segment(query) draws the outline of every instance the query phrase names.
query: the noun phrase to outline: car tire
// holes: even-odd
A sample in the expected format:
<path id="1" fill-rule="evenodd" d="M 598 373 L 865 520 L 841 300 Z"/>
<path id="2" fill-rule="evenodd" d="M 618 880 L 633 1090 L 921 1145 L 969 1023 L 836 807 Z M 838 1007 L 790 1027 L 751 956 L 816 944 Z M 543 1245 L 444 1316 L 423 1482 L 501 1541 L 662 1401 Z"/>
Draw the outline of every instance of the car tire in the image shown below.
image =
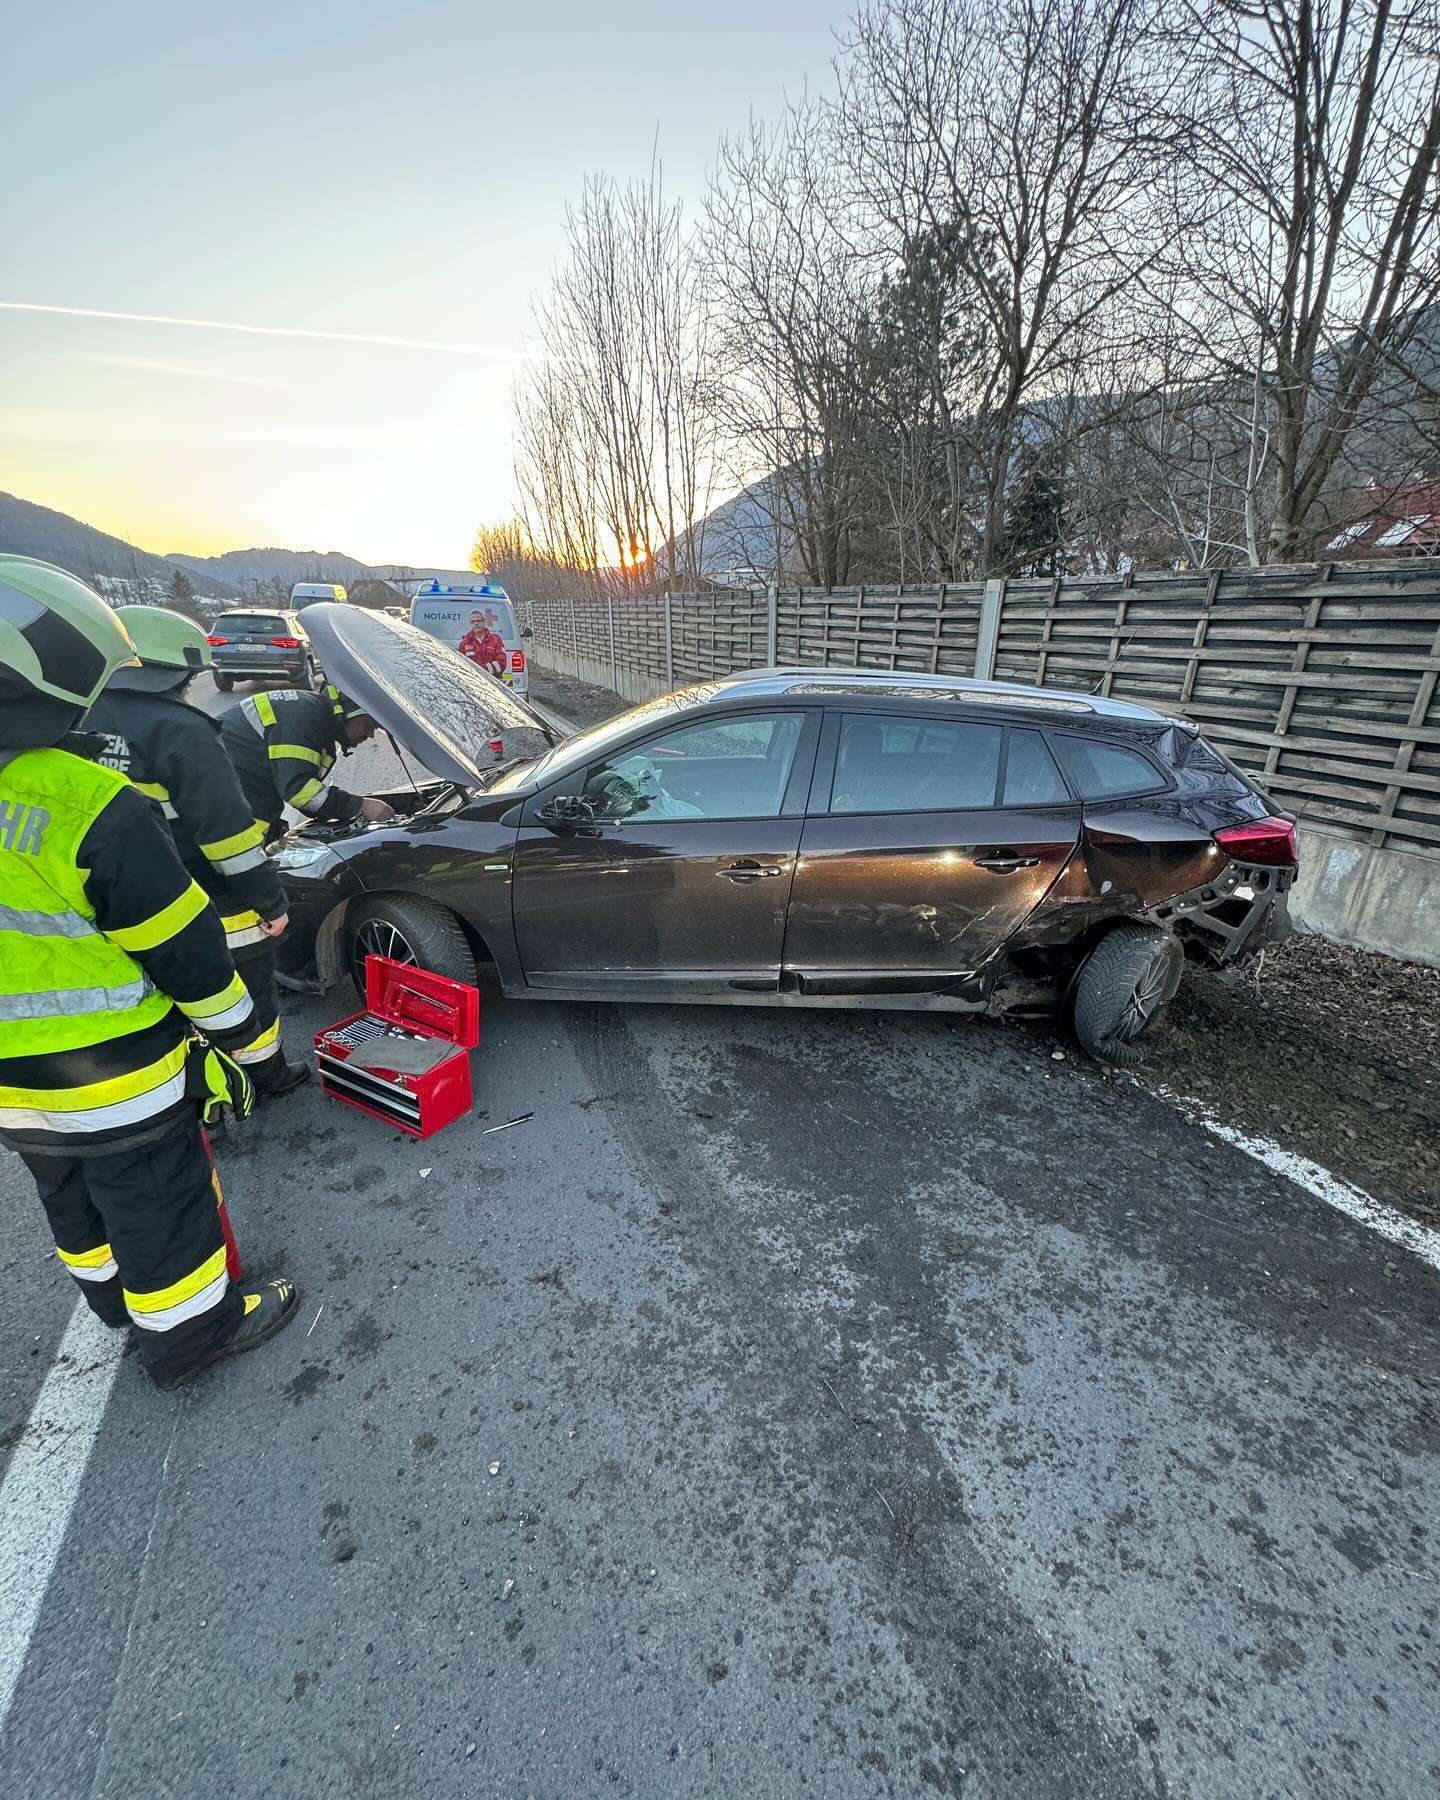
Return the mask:
<path id="1" fill-rule="evenodd" d="M 408 895 L 370 897 L 351 906 L 345 925 L 347 965 L 360 999 L 365 998 L 364 961 L 368 954 L 380 954 L 474 986 L 477 978 L 474 954 L 453 913 L 434 902 Z"/>
<path id="2" fill-rule="evenodd" d="M 1144 1059 L 1139 1040 L 1151 1029 L 1178 986 L 1183 965 L 1183 949 L 1173 933 L 1158 925 L 1123 923 L 1114 927 L 1086 957 L 1075 980 L 1072 997 L 1074 1032 L 1082 1048 L 1093 1058 L 1120 1067 L 1134 1067 Z"/>
<path id="3" fill-rule="evenodd" d="M 228 674 L 224 674 L 212 668 L 212 673 L 215 685 L 218 691 L 226 693 L 232 691 L 234 684 L 234 678 Z"/>

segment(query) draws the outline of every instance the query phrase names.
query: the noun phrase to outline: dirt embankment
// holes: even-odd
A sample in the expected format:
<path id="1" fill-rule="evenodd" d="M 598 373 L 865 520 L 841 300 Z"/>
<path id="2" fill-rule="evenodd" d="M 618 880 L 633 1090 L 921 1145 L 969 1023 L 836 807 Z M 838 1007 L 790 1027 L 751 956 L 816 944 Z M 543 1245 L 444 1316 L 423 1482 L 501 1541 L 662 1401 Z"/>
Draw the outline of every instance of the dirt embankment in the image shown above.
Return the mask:
<path id="1" fill-rule="evenodd" d="M 581 729 L 585 729 L 626 708 L 627 704 L 612 692 L 555 672 L 537 669 L 532 665 L 530 671 L 530 692 L 544 705 L 550 707 Z"/>
<path id="2" fill-rule="evenodd" d="M 1142 1076 L 1200 1101 L 1225 1122 L 1259 1131 L 1386 1201 L 1440 1225 L 1440 971 L 1340 946 L 1322 938 L 1297 936 L 1280 946 L 1231 988 L 1209 973 L 1190 969 L 1148 1054 Z"/>
<path id="3" fill-rule="evenodd" d="M 1151 1042 L 1140 1078 L 1199 1101 L 1223 1122 L 1269 1137 L 1384 1200 L 1433 1224 L 1440 1224 L 1440 971 L 1333 944 L 1322 938 L 1297 936 L 1268 954 L 1232 987 L 1207 971 L 1189 968 L 1163 1025 Z M 582 727 L 593 725 L 625 705 L 607 690 L 547 672 L 535 675 L 537 696 Z"/>

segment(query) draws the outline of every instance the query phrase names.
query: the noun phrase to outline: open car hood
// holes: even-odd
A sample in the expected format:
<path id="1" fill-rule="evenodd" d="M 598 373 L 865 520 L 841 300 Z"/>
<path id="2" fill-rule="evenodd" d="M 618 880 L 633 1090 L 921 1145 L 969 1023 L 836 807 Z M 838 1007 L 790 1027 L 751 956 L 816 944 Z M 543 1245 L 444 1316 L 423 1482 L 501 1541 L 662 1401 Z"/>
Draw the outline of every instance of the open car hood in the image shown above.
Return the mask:
<path id="1" fill-rule="evenodd" d="M 304 625 L 328 681 L 377 720 L 378 724 L 434 776 L 471 788 L 483 784 L 482 770 L 494 763 L 488 744 L 500 739 L 505 758 L 539 756 L 554 742 L 554 733 L 510 689 L 449 647 L 403 621 L 349 604 L 319 603 L 305 607 Z"/>

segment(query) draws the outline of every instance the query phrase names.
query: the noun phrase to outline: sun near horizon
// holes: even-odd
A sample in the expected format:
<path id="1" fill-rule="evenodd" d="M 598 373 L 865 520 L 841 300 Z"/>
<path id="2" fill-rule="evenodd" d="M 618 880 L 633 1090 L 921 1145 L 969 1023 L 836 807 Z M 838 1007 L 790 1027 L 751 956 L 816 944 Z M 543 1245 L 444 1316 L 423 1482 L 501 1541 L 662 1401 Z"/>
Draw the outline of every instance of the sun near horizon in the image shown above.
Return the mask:
<path id="1" fill-rule="evenodd" d="M 18 82 L 8 99 L 11 140 L 43 147 L 0 198 L 7 256 L 0 282 L 0 488 L 155 551 L 206 555 L 255 545 L 347 553 L 364 561 L 466 568 L 477 527 L 514 511 L 509 396 L 531 347 L 531 305 L 561 253 L 564 217 L 588 173 L 642 178 L 659 155 L 668 191 L 696 206 L 721 132 L 781 102 L 787 86 L 824 70 L 844 8 L 834 0 L 797 0 L 783 15 L 755 0 L 686 23 L 688 53 L 704 82 L 675 83 L 675 15 L 661 0 L 631 0 L 605 18 L 571 0 L 529 10 L 445 4 L 426 10 L 423 30 L 373 0 L 353 0 L 340 33 L 328 11 L 257 0 L 243 20 L 159 0 L 135 13 L 83 0 L 77 9 L 28 9 L 11 21 L 6 42 L 16 69 L 65 70 L 63 125 L 48 83 Z"/>

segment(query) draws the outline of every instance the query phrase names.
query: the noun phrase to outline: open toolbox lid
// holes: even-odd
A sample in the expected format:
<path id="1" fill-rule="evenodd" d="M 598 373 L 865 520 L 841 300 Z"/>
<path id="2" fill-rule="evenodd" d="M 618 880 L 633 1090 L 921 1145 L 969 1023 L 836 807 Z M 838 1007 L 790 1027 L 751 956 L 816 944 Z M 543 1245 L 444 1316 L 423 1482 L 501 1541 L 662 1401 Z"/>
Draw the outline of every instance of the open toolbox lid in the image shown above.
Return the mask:
<path id="1" fill-rule="evenodd" d="M 366 958 L 366 1008 L 371 1014 L 423 1035 L 442 1037 L 469 1051 L 479 1043 L 479 993 L 475 987 L 409 964 L 372 954 Z"/>

